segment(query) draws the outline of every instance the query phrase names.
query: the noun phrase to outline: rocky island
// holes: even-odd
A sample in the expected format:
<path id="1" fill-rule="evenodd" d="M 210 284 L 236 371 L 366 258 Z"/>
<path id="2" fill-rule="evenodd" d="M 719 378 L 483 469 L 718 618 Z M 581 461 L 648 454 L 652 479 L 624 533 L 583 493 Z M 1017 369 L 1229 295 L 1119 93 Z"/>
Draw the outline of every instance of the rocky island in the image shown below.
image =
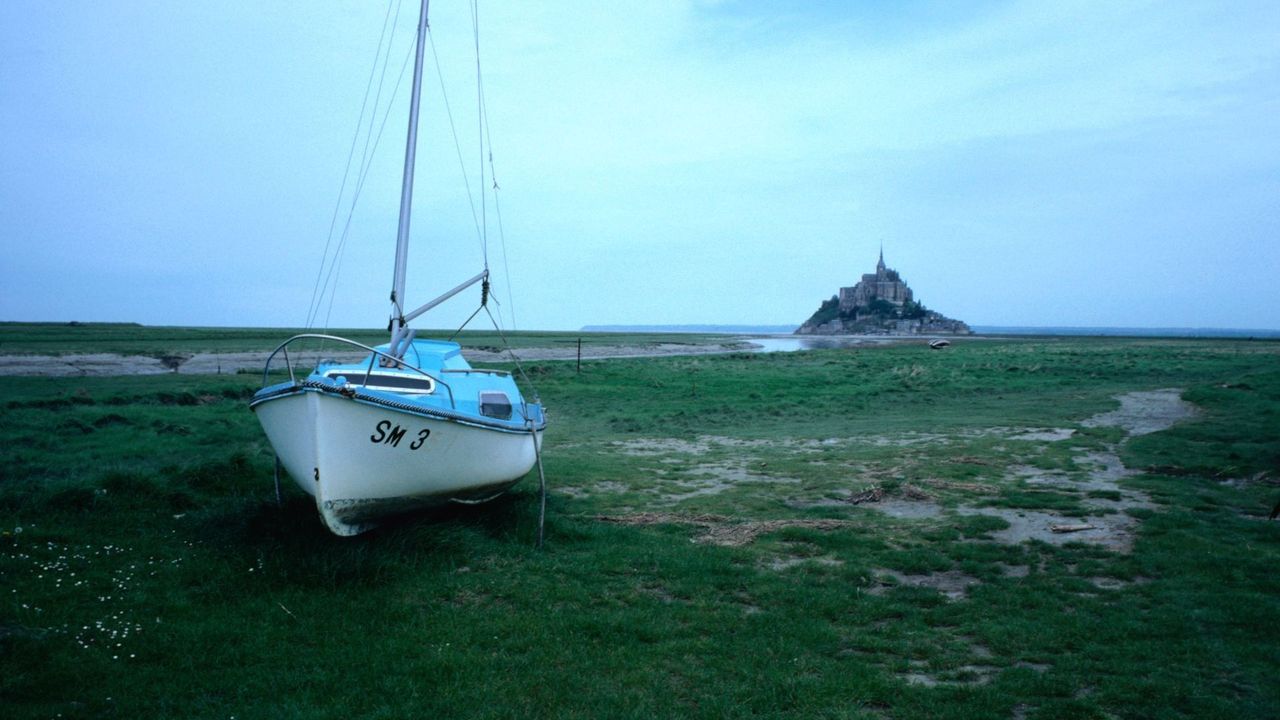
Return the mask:
<path id="1" fill-rule="evenodd" d="M 823 302 L 817 311 L 794 332 L 801 335 L 850 334 L 914 335 L 923 334 L 969 335 L 972 331 L 964 322 L 950 318 L 929 309 L 915 299 L 911 290 L 896 270 L 885 267 L 882 248 L 875 272 L 864 274 L 859 282 L 851 287 L 841 287 L 838 294 Z"/>

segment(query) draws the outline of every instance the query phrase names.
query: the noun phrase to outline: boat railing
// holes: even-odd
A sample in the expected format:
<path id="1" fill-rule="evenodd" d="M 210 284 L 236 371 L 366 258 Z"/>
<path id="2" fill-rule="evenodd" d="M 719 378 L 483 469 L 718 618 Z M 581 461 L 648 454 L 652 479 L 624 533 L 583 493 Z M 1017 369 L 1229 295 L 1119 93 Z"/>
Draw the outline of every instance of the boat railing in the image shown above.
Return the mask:
<path id="1" fill-rule="evenodd" d="M 375 359 L 384 358 L 391 367 L 409 369 L 444 387 L 447 391 L 451 409 L 457 409 L 453 391 L 449 384 L 425 371 L 407 362 L 402 358 L 396 358 L 388 353 L 346 338 L 324 334 L 306 333 L 293 336 L 282 343 L 269 355 L 264 366 L 263 379 L 263 387 L 268 384 L 271 365 L 277 354 L 282 352 L 291 383 L 298 384 L 292 363 L 289 357 L 288 346 L 298 340 L 313 339 L 338 342 L 362 349 L 371 353 L 362 384 L 367 385 L 373 372 Z"/>
<path id="2" fill-rule="evenodd" d="M 442 373 L 471 374 L 487 374 L 508 377 L 512 375 L 509 371 L 483 368 L 446 368 L 441 370 Z"/>

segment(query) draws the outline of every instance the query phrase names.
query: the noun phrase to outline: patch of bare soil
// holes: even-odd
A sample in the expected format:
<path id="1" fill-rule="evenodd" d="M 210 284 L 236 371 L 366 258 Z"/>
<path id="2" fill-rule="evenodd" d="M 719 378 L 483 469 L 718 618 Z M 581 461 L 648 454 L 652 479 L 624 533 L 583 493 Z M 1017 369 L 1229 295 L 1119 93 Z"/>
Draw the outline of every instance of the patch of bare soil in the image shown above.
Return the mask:
<path id="1" fill-rule="evenodd" d="M 964 687 L 985 685 L 1006 668 L 980 662 L 969 663 L 943 671 L 929 672 L 925 661 L 913 660 L 910 663 L 911 668 L 908 672 L 898 674 L 901 678 L 910 684 L 926 687 Z M 1038 673 L 1045 673 L 1052 668 L 1049 664 L 1018 661 L 1012 667 L 1032 670 Z"/>
<path id="2" fill-rule="evenodd" d="M 1119 552 L 1130 552 L 1140 520 L 1126 512 L 1135 509 L 1153 509 L 1157 506 L 1146 493 L 1120 486 L 1120 481 L 1136 473 L 1124 466 L 1114 447 L 1079 455 L 1074 462 L 1086 472 L 1047 471 L 1028 466 L 1016 466 L 1011 474 L 1029 484 L 1051 487 L 1085 495 L 1081 500 L 1082 505 L 1101 512 L 1082 518 L 1070 518 L 1051 512 L 1018 509 L 962 507 L 957 510 L 961 514 L 978 514 L 999 517 L 1009 524 L 1008 528 L 990 533 L 996 541 L 1012 544 L 1035 540 L 1057 545 L 1075 542 L 1098 544 Z M 1121 404 L 1120 409 L 1092 417 L 1081 423 L 1086 426 L 1120 426 L 1132 436 L 1161 431 L 1195 414 L 1195 406 L 1182 400 L 1180 388 L 1124 394 L 1116 397 Z"/>
<path id="3" fill-rule="evenodd" d="M 999 494 L 1000 490 L 994 486 L 982 483 L 953 481 L 938 479 L 925 479 L 920 481 L 921 483 L 940 490 L 957 490 L 979 494 Z"/>
<path id="4" fill-rule="evenodd" d="M 13 375 L 55 377 L 163 374 L 172 371 L 157 358 L 137 355 L 124 356 L 106 353 L 93 353 L 56 356 L 40 356 L 10 355 L 0 356 L 0 375 Z"/>
<path id="5" fill-rule="evenodd" d="M 1006 436 L 1012 440 L 1018 440 L 1048 442 L 1056 442 L 1069 439 L 1075 435 L 1075 429 L 1059 428 L 1052 428 L 1050 429 L 1029 429 Z"/>
<path id="6" fill-rule="evenodd" d="M 978 686 L 987 684 L 1001 670 L 997 666 L 982 664 L 966 664 L 945 672 L 933 673 L 925 671 L 926 664 L 922 661 L 912 661 L 913 671 L 899 675 L 907 683 L 924 687 L 947 687 Z"/>
<path id="7" fill-rule="evenodd" d="M 752 472 L 748 469 L 746 461 L 727 461 L 722 463 L 703 463 L 685 471 L 682 477 L 673 478 L 668 481 L 678 487 L 679 491 L 656 491 L 664 504 L 671 505 L 696 497 L 718 494 L 747 484 L 792 484 L 800 482 L 796 478 L 780 477 Z"/>
<path id="8" fill-rule="evenodd" d="M 902 519 L 930 519 L 940 517 L 944 512 L 943 507 L 931 500 L 892 499 L 868 506 L 890 517 Z"/>
<path id="9" fill-rule="evenodd" d="M 231 353 L 171 353 L 158 356 L 126 355 L 106 353 L 74 354 L 55 356 L 21 355 L 0 355 L 0 375 L 38 376 L 49 377 L 141 375 L 170 373 L 187 374 L 233 374 L 243 371 L 262 371 L 269 352 L 236 352 Z M 325 352 L 323 357 L 341 362 L 355 362 L 365 357 L 365 353 Z M 320 355 L 306 352 L 304 365 L 311 366 Z M 278 356 L 273 365 L 273 369 L 284 369 L 283 357 Z"/>
<path id="10" fill-rule="evenodd" d="M 1150 582 L 1150 579 L 1142 576 L 1137 576 L 1131 580 L 1102 576 L 1088 578 L 1089 582 L 1100 589 L 1109 590 L 1119 590 L 1134 585 L 1142 585 Z"/>
<path id="11" fill-rule="evenodd" d="M 660 512 L 642 512 L 621 516 L 598 515 L 595 519 L 606 522 L 638 526 L 664 524 L 692 525 L 701 529 L 701 534 L 694 538 L 695 542 L 725 546 L 742 546 L 752 542 L 760 535 L 791 527 L 797 527 L 821 530 L 832 530 L 849 525 L 849 521 L 826 519 L 793 519 L 758 521 L 734 521 L 724 516 L 712 514 L 688 515 Z"/>
<path id="12" fill-rule="evenodd" d="M 928 493 L 918 487 L 908 483 L 900 486 L 895 497 L 888 497 L 881 488 L 877 486 L 851 496 L 846 502 L 858 505 L 864 504 L 868 507 L 888 516 L 901 519 L 926 519 L 938 517 L 945 511 Z"/>
<path id="13" fill-rule="evenodd" d="M 1010 666 L 995 665 L 992 660 L 994 656 L 990 649 L 974 638 L 962 636 L 958 639 L 968 646 L 969 661 L 953 667 L 933 669 L 927 661 L 914 659 L 908 661 L 906 670 L 897 673 L 900 678 L 910 684 L 928 687 L 968 687 L 984 685 L 991 681 L 1000 673 L 1010 668 L 1027 668 L 1039 673 L 1047 672 L 1052 667 L 1048 664 L 1019 661 Z"/>
<path id="14" fill-rule="evenodd" d="M 1028 466 L 1015 466 L 1009 475 L 1026 484 L 1051 487 L 1073 494 L 1090 513 L 1087 517 L 1069 517 L 1050 511 L 988 507 L 960 507 L 953 511 L 962 515 L 979 514 L 1002 518 L 1009 527 L 989 534 L 994 541 L 1012 544 L 1035 540 L 1055 545 L 1077 542 L 1098 544 L 1121 553 L 1131 551 L 1139 520 L 1127 511 L 1157 507 L 1144 492 L 1121 486 L 1120 482 L 1135 472 L 1125 468 L 1113 446 L 1076 456 L 1076 468 L 1069 471 L 1044 470 Z M 922 443 L 948 443 L 946 436 L 910 433 L 891 437 L 859 438 L 748 440 L 707 435 L 691 440 L 673 438 L 641 439 L 612 443 L 622 453 L 683 462 L 724 448 L 791 447 L 798 449 L 856 442 L 901 446 Z M 924 479 L 903 485 L 890 497 L 876 484 L 842 498 L 792 499 L 787 505 L 802 508 L 856 505 L 871 508 L 890 517 L 911 520 L 926 520 L 945 516 L 951 512 L 933 499 L 931 491 L 960 491 L 976 494 L 998 494 L 998 488 L 985 483 Z M 667 479 L 667 487 L 653 490 L 665 505 L 699 496 L 712 495 L 750 483 L 795 483 L 793 478 L 776 478 L 756 472 L 746 460 L 712 463 L 695 461 L 693 467 Z M 1118 395 L 1121 409 L 1085 420 L 1085 426 L 1114 424 L 1125 428 L 1131 435 L 1158 431 L 1194 414 L 1194 407 L 1181 400 L 1178 388 Z M 636 525 L 669 522 L 698 525 L 702 530 L 696 541 L 730 546 L 750 543 L 758 534 L 790 526 L 833 527 L 843 522 L 832 520 L 791 520 L 736 522 L 717 516 L 690 516 L 665 513 L 645 513 L 629 516 Z M 1061 428 L 996 427 L 960 433 L 1046 443 L 1070 439 L 1075 431 Z M 993 466 L 992 460 L 958 455 L 951 462 Z M 877 474 L 869 470 L 861 477 L 874 480 Z"/>
<path id="15" fill-rule="evenodd" d="M 1280 485 L 1280 478 L 1269 471 L 1263 471 L 1248 477 L 1230 478 L 1222 480 L 1223 484 L 1234 488 L 1241 489 L 1256 485 L 1276 486 Z"/>
<path id="16" fill-rule="evenodd" d="M 868 594 L 881 595 L 894 587 L 903 586 L 932 588 L 952 600 L 963 598 L 971 587 L 981 584 L 977 578 L 958 571 L 948 571 L 924 574 L 906 574 L 890 569 L 876 569 L 878 584 L 867 590 Z"/>
<path id="17" fill-rule="evenodd" d="M 763 448 L 785 448 L 800 452 L 816 450 L 835 445 L 844 444 L 846 440 L 836 438 L 817 440 L 808 440 L 792 438 L 760 439 L 747 439 L 722 436 L 702 435 L 691 441 L 677 438 L 642 438 L 612 442 L 611 446 L 617 448 L 623 455 L 642 456 L 655 456 L 672 454 L 701 455 L 718 448 L 746 449 Z"/>
<path id="18" fill-rule="evenodd" d="M 820 507 L 838 507 L 850 505 L 869 508 L 891 517 L 905 519 L 926 519 L 941 516 L 945 510 L 931 496 L 921 489 L 910 484 L 905 484 L 898 488 L 896 496 L 890 496 L 878 485 L 838 498 L 829 497 L 808 501 L 793 499 L 786 502 L 789 507 L 800 509 L 808 509 Z"/>
<path id="19" fill-rule="evenodd" d="M 1001 571 L 1002 576 L 1006 577 L 1017 578 L 1027 577 L 1030 572 L 1030 566 L 1026 565 L 1012 565 L 1004 563 L 995 563 Z"/>
<path id="20" fill-rule="evenodd" d="M 843 565 L 843 561 L 831 556 L 803 557 L 798 557 L 790 556 L 788 557 L 780 557 L 771 559 L 766 566 L 768 569 L 779 572 L 808 563 L 833 567 Z"/>
<path id="21" fill-rule="evenodd" d="M 602 494 L 618 494 L 626 492 L 630 489 L 628 485 L 618 481 L 604 480 L 587 485 L 575 486 L 559 486 L 556 491 L 577 499 Z"/>
<path id="22" fill-rule="evenodd" d="M 676 438 L 642 438 L 632 440 L 611 442 L 611 446 L 616 448 L 624 455 L 647 457 L 674 453 L 700 455 L 707 453 L 710 449 L 710 445 L 702 441 L 689 441 Z"/>
<path id="23" fill-rule="evenodd" d="M 1155 509 L 1155 505 L 1146 493 L 1121 487 L 1120 480 L 1138 473 L 1126 468 L 1114 449 L 1084 453 L 1074 459 L 1076 464 L 1086 469 L 1086 473 L 1082 476 L 1058 470 L 1044 470 L 1029 466 L 1017 466 L 1013 468 L 1013 475 L 1030 485 L 1050 487 L 1078 493 L 1093 493 L 1093 496 L 1082 498 L 1081 503 L 1093 509 L 1123 512 L 1130 509 Z"/>
<path id="24" fill-rule="evenodd" d="M 1017 544 L 1030 540 L 1034 540 L 1056 545 L 1078 542 L 1098 544 L 1119 552 L 1131 551 L 1138 519 L 1125 513 L 1113 513 L 1083 518 L 1068 518 L 1057 513 L 1018 509 L 961 507 L 956 511 L 964 515 L 982 515 L 998 517 L 1006 521 L 1009 526 L 1002 530 L 989 532 L 993 540 L 1007 544 Z M 1077 525 L 1090 525 L 1090 529 L 1075 532 L 1057 532 L 1052 528 Z"/>
<path id="25" fill-rule="evenodd" d="M 1196 411 L 1194 405 L 1181 399 L 1182 389 L 1172 388 L 1152 391 L 1133 392 L 1115 397 L 1122 406 L 1117 410 L 1097 415 L 1082 422 L 1084 427 L 1112 426 L 1121 428 L 1134 436 L 1152 433 L 1167 429 L 1180 421 L 1194 416 Z"/>

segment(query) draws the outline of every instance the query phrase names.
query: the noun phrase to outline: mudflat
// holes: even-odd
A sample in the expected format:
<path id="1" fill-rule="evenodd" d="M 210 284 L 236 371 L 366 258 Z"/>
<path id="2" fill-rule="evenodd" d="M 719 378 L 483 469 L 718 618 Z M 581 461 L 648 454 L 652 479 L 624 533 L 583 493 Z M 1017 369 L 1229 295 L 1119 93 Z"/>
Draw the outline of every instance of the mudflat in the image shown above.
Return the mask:
<path id="1" fill-rule="evenodd" d="M 534 481 L 487 505 L 408 515 L 355 540 L 329 536 L 308 497 L 286 482 L 283 505 L 275 504 L 270 451 L 246 403 L 261 377 L 248 373 L 0 378 L 5 468 L 0 488 L 0 568 L 8 596 L 0 605 L 0 685 L 12 717 L 123 715 L 252 716 L 287 708 L 296 716 L 499 715 L 721 717 L 728 715 L 928 718 L 1051 717 L 1267 717 L 1280 700 L 1273 678 L 1280 659 L 1263 632 L 1280 612 L 1280 524 L 1267 519 L 1280 497 L 1280 342 L 1120 339 L 959 340 L 943 352 L 901 343 L 773 354 L 736 352 L 576 361 L 576 343 L 542 342 L 575 360 L 527 359 L 522 380 L 550 409 L 544 458 L 550 486 L 546 548 L 534 551 L 538 498 Z M 145 349 L 146 357 L 191 353 L 189 346 Z"/>

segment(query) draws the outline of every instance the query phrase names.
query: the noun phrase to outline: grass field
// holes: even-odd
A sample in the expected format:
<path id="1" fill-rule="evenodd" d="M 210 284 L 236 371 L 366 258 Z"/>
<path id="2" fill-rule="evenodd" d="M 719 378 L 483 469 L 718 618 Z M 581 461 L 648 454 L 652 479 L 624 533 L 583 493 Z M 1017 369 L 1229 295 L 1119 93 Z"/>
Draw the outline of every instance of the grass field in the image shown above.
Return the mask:
<path id="1" fill-rule="evenodd" d="M 143 326 L 129 323 L 84 323 L 68 324 L 0 322 L 0 354 L 61 355 L 75 353 L 110 353 L 159 356 L 176 353 L 269 351 L 292 335 L 305 332 L 323 332 L 348 338 L 372 346 L 388 342 L 388 331 L 384 328 L 318 330 L 314 329 Z M 582 342 L 584 348 L 605 345 L 638 345 L 667 343 L 690 344 L 719 344 L 726 336 L 678 333 L 596 333 L 535 331 L 531 332 L 508 332 L 505 337 L 515 347 L 552 347 Z M 455 340 L 465 347 L 497 348 L 502 346 L 504 337 L 494 330 L 468 329 L 458 334 Z M 418 338 L 447 339 L 455 335 L 455 329 L 419 330 Z"/>
<path id="2" fill-rule="evenodd" d="M 257 385 L 251 375 L 1 379 L 0 702 L 5 717 L 151 717 L 266 718 L 542 717 L 1067 718 L 1274 717 L 1280 707 L 1280 652 L 1273 637 L 1280 610 L 1280 523 L 1265 519 L 1280 497 L 1280 342 L 1047 339 L 957 343 L 941 353 L 910 345 L 784 354 L 738 354 L 574 363 L 541 362 L 526 368 L 551 413 L 545 458 L 550 487 L 546 549 L 536 551 L 536 481 L 491 504 L 408 516 L 353 540 L 329 536 L 308 497 L 289 484 L 282 508 L 273 499 L 270 450 L 245 402 Z M 1133 400 L 1170 427 L 1149 433 L 1114 421 Z M 1050 523 L 1094 526 L 1077 534 L 1044 533 Z"/>

